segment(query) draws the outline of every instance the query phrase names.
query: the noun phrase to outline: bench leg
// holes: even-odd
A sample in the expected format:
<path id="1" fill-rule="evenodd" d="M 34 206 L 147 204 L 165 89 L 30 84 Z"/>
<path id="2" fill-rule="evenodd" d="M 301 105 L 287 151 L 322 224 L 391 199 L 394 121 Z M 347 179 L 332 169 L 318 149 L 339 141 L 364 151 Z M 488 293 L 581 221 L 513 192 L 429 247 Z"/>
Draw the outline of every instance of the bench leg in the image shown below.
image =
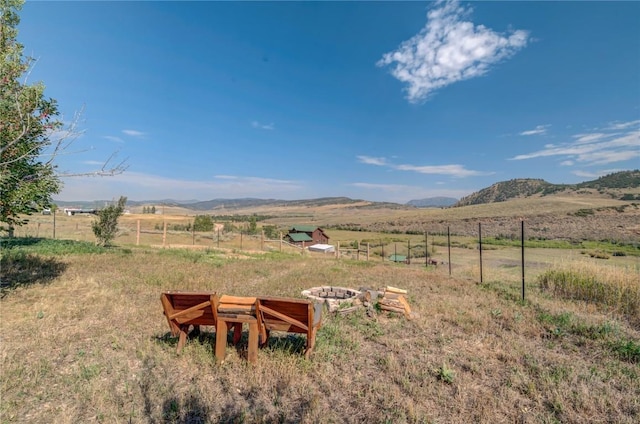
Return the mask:
<path id="1" fill-rule="evenodd" d="M 265 329 L 263 325 L 262 330 L 262 331 L 260 335 L 259 346 L 261 348 L 265 347 L 267 345 L 270 335 L 270 330 Z"/>
<path id="2" fill-rule="evenodd" d="M 218 319 L 216 326 L 216 333 L 215 354 L 218 364 L 222 364 L 224 362 L 226 353 L 226 348 L 228 328 L 226 322 L 220 319 Z"/>
<path id="3" fill-rule="evenodd" d="M 258 326 L 257 322 L 249 322 L 249 330 L 248 353 L 248 362 L 255 364 L 257 361 L 257 354 L 259 334 L 258 333 Z"/>
<path id="4" fill-rule="evenodd" d="M 180 353 L 186 343 L 188 327 L 181 326 L 179 332 L 179 339 L 177 347 L 177 353 Z"/>
<path id="5" fill-rule="evenodd" d="M 243 325 L 242 323 L 233 323 L 232 325 L 234 329 L 233 339 L 233 344 L 236 345 L 239 343 L 242 337 L 242 333 Z"/>
<path id="6" fill-rule="evenodd" d="M 305 359 L 307 359 L 308 360 L 313 350 L 315 345 L 315 341 L 316 329 L 314 328 L 308 333 L 307 338 L 307 343 L 305 353 Z"/>

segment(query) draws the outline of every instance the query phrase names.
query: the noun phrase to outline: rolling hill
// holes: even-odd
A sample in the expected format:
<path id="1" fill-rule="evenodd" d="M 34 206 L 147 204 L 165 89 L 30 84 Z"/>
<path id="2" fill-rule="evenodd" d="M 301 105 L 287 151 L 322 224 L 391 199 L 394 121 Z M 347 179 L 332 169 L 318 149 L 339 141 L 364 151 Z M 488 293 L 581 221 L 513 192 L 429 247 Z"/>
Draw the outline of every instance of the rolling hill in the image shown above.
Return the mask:
<path id="1" fill-rule="evenodd" d="M 640 186 L 640 170 L 632 170 L 613 173 L 594 180 L 572 185 L 568 184 L 553 184 L 541 179 L 515 179 L 499 182 L 463 198 L 453 206 L 456 207 L 501 202 L 513 199 L 537 196 L 546 196 L 561 193 L 569 194 L 576 193 L 584 195 L 605 196 L 622 200 L 640 200 L 640 193 L 638 193 Z"/>

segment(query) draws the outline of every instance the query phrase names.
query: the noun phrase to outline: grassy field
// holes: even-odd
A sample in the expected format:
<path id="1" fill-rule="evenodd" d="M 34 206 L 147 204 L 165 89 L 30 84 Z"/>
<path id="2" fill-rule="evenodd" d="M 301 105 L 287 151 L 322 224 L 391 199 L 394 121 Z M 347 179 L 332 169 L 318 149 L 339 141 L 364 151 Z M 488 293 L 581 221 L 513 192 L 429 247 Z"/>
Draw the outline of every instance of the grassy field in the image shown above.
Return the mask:
<path id="1" fill-rule="evenodd" d="M 495 276 L 480 284 L 462 275 L 449 278 L 446 267 L 430 268 L 272 252 L 230 257 L 226 252 L 126 247 L 98 249 L 91 243 L 29 239 L 3 244 L 0 354 L 2 372 L 0 422 L 211 423 L 447 422 L 462 423 L 526 422 L 600 422 L 635 423 L 640 416 L 640 328 L 635 318 L 606 303 L 566 299 L 534 281 L 529 285 L 526 302 L 521 300 L 519 286 Z M 391 285 L 407 289 L 411 306 L 419 316 L 413 320 L 381 313 L 370 319 L 363 311 L 344 316 L 325 313 L 315 352 L 309 362 L 302 358 L 303 339 L 282 334 L 259 352 L 258 364 L 250 367 L 242 357 L 246 335 L 239 350 L 229 349 L 226 364 L 216 366 L 213 351 L 216 334 L 207 332 L 189 342 L 181 355 L 177 355 L 158 297 L 164 289 L 209 290 L 238 295 L 271 295 L 299 297 L 302 289 L 326 284 L 375 288 Z M 615 267 L 632 280 L 638 270 Z"/>
<path id="2" fill-rule="evenodd" d="M 53 216 L 33 216 L 29 225 L 17 230 L 18 239 L 2 241 L 0 272 L 0 423 L 299 423 L 579 423 L 590 422 L 633 423 L 640 422 L 640 272 L 638 207 L 609 199 L 593 201 L 571 198 L 541 205 L 518 201 L 487 207 L 470 207 L 457 210 L 376 210 L 339 207 L 241 212 L 279 216 L 263 223 L 284 228 L 297 222 L 326 225 L 333 244 L 370 246 L 370 261 L 310 254 L 272 244 L 261 245 L 260 238 L 228 234 L 218 247 L 217 235 L 170 231 L 163 246 L 163 222 L 182 224 L 193 221 L 193 211 L 167 210 L 166 216 L 133 214 L 121 217 L 121 232 L 112 248 L 97 248 L 90 230 L 91 216 L 56 216 L 56 240 L 52 240 Z M 238 349 L 228 349 L 225 365 L 216 365 L 213 351 L 216 335 L 209 327 L 178 355 L 160 306 L 160 293 L 165 290 L 213 290 L 226 294 L 300 297 L 301 290 L 323 285 L 378 289 L 389 285 L 407 289 L 415 320 L 379 312 L 370 318 L 361 310 L 345 316 L 325 312 L 315 351 L 308 362 L 301 355 L 305 338 L 279 333 L 259 355 L 257 366 L 249 366 L 243 358 L 247 334 Z M 427 243 L 430 255 L 442 263 L 435 268 L 415 259 L 410 266 L 382 260 L 381 244 L 385 244 L 385 255 L 424 243 L 424 235 L 393 232 L 418 227 L 433 233 Z M 526 298 L 522 301 L 518 223 L 524 209 L 527 227 L 549 228 L 556 237 L 526 239 Z M 582 240 L 577 228 L 621 235 L 619 239 L 595 236 Z M 485 239 L 481 276 L 476 233 L 480 221 Z M 463 229 L 452 236 L 451 263 L 442 227 Z M 372 231 L 338 229 L 354 221 Z M 138 221 L 143 229 L 137 240 Z"/>

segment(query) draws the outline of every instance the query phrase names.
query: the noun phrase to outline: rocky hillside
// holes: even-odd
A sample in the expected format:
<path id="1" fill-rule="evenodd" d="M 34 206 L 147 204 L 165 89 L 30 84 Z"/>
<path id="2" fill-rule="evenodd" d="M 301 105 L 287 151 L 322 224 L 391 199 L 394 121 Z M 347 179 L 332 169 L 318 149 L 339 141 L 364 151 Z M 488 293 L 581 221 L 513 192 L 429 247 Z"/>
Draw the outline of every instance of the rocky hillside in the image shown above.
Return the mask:
<path id="1" fill-rule="evenodd" d="M 524 197 L 529 197 L 535 194 L 541 193 L 553 185 L 541 179 L 514 179 L 507 181 L 499 182 L 463 198 L 453 206 L 465 206 L 477 204 L 500 202 L 512 199 Z"/>
<path id="2" fill-rule="evenodd" d="M 496 183 L 489 187 L 462 198 L 454 205 L 455 207 L 498 202 L 519 198 L 535 196 L 544 196 L 562 192 L 571 192 L 586 193 L 590 190 L 594 190 L 598 193 L 625 200 L 640 200 L 640 195 L 637 190 L 640 186 L 640 169 L 631 171 L 623 171 L 607 175 L 594 180 L 572 185 L 568 184 L 553 184 L 541 179 L 515 179 Z"/>

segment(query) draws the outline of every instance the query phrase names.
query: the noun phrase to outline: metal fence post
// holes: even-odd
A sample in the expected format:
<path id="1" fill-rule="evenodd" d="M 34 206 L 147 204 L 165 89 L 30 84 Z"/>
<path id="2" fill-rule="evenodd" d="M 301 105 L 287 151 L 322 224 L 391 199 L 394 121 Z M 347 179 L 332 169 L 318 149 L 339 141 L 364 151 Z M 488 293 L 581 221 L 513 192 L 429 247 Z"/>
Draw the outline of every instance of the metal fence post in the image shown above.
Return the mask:
<path id="1" fill-rule="evenodd" d="M 481 227 L 481 223 L 478 223 L 478 227 L 479 247 L 479 252 L 480 272 L 480 283 L 483 283 L 483 273 L 482 252 L 482 238 Z"/>
<path id="2" fill-rule="evenodd" d="M 522 280 L 522 299 L 524 302 L 525 298 L 525 250 L 524 227 L 524 219 L 522 219 L 521 222 L 521 258 Z"/>

